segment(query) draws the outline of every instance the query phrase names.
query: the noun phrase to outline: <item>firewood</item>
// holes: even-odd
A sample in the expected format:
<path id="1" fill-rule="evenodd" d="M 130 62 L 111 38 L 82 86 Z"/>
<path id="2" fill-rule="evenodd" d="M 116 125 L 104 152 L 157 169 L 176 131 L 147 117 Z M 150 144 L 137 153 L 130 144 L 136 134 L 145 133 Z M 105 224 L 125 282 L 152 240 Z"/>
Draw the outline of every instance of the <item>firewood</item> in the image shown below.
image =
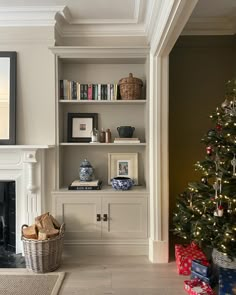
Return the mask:
<path id="1" fill-rule="evenodd" d="M 61 226 L 59 222 L 51 215 L 50 216 L 51 220 L 53 224 L 56 229 L 60 229 L 60 225 Z"/>
<path id="2" fill-rule="evenodd" d="M 23 229 L 23 236 L 28 239 L 36 239 L 38 238 L 37 233 L 37 229 L 35 224 L 32 225 L 24 228 Z"/>
<path id="3" fill-rule="evenodd" d="M 54 228 L 53 229 L 49 229 L 45 230 L 46 232 L 47 237 L 50 238 L 57 236 L 59 234 L 59 230 Z"/>
<path id="4" fill-rule="evenodd" d="M 49 212 L 48 212 L 46 213 L 45 213 L 41 215 L 36 217 L 35 219 L 35 223 L 38 229 L 39 230 L 43 228 L 42 221 L 42 219 L 46 217 L 47 216 L 49 216 Z"/>
<path id="5" fill-rule="evenodd" d="M 42 229 L 40 229 L 38 233 L 38 240 L 47 240 L 48 237 L 47 236 L 46 230 Z"/>
<path id="6" fill-rule="evenodd" d="M 42 226 L 42 228 L 46 230 L 46 231 L 52 229 L 54 229 L 54 226 L 52 221 L 50 217 L 51 216 L 46 215 L 48 216 L 45 216 L 43 217 L 41 222 Z"/>

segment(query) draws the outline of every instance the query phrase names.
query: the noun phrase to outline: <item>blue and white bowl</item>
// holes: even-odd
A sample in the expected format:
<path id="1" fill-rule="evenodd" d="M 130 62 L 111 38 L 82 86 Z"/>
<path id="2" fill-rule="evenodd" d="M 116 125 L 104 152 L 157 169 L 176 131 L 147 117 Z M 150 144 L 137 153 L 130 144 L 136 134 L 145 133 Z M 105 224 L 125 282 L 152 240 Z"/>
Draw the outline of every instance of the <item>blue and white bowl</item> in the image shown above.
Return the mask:
<path id="1" fill-rule="evenodd" d="M 132 179 L 127 177 L 114 177 L 111 181 L 112 187 L 116 190 L 127 190 L 131 189 L 134 183 Z"/>

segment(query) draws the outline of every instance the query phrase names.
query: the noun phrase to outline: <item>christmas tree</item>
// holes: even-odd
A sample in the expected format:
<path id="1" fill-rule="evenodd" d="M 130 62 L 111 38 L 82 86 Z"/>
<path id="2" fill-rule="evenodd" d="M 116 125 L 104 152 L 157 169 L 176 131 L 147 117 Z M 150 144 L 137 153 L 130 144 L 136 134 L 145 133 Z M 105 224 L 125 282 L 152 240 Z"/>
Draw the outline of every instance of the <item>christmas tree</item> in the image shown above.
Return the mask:
<path id="1" fill-rule="evenodd" d="M 174 233 L 181 237 L 190 241 L 194 241 L 201 246 L 208 246 L 226 254 L 232 257 L 236 257 L 236 79 L 226 82 L 226 93 L 224 102 L 209 116 L 213 122 L 213 128 L 209 130 L 202 140 L 206 147 L 206 157 L 202 161 L 198 161 L 195 165 L 196 170 L 200 173 L 199 181 L 189 183 L 185 191 L 177 197 L 176 210 L 173 217 Z"/>

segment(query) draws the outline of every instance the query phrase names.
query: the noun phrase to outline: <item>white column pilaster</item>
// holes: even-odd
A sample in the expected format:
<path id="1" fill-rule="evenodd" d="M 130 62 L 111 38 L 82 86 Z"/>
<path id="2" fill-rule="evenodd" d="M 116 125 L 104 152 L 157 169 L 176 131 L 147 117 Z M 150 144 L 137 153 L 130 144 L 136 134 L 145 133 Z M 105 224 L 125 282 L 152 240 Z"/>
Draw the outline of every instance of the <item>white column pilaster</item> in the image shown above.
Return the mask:
<path id="1" fill-rule="evenodd" d="M 169 212 L 169 194 L 168 157 L 168 76 L 168 56 L 164 57 L 157 57 L 150 55 L 150 119 L 149 123 L 150 133 L 150 209 L 150 228 L 149 251 L 149 260 L 155 263 L 166 263 L 169 259 L 169 249 L 168 240 L 169 224 L 168 220 Z"/>

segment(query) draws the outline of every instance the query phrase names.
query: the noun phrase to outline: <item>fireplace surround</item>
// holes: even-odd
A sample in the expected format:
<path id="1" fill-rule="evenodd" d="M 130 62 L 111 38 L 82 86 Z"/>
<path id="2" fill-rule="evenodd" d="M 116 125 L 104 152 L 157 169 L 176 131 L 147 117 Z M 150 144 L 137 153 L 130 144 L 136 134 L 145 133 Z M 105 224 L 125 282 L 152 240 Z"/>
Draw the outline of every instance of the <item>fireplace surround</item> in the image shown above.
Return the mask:
<path id="1" fill-rule="evenodd" d="M 15 181 L 15 219 L 16 223 L 15 226 L 16 232 L 15 236 L 16 242 L 15 244 L 16 248 L 16 253 L 22 253 L 21 230 L 21 226 L 24 224 L 31 224 L 34 222 L 34 218 L 44 212 L 45 208 L 45 151 L 52 146 L 44 145 L 15 145 L 9 146 L 5 145 L 0 147 L 0 181 Z"/>

